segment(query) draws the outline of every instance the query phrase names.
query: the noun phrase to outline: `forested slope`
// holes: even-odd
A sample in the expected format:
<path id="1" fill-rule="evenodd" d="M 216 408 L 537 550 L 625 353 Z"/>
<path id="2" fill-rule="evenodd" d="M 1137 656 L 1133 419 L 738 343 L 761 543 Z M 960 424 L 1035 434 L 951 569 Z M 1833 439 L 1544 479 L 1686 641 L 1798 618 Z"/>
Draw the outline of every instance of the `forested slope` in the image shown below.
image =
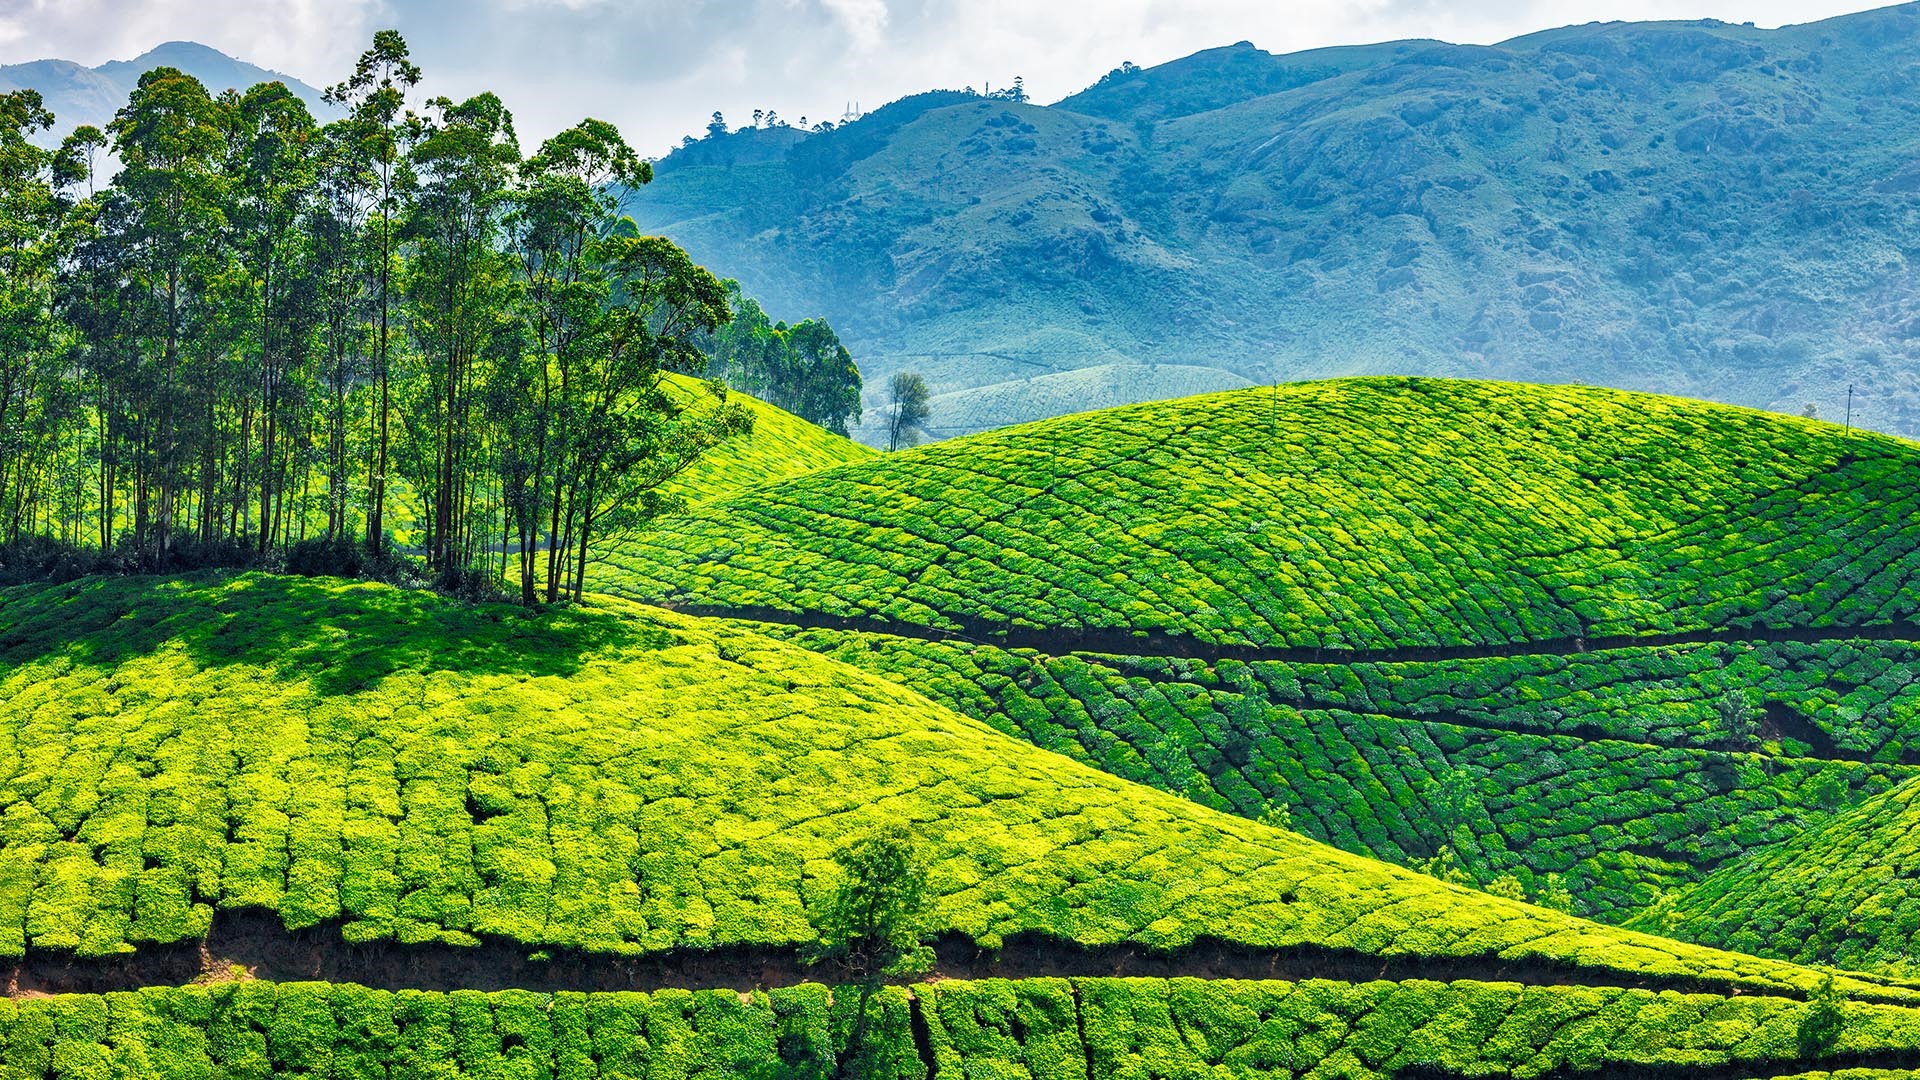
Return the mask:
<path id="1" fill-rule="evenodd" d="M 1045 384 L 1050 373 L 1108 364 L 1135 364 L 1138 394 L 1165 397 L 1192 391 L 1156 377 L 1204 365 L 1259 383 L 1338 375 L 1422 374 L 1581 382 L 1688 395 L 1839 419 L 1853 385 L 1855 420 L 1882 431 L 1920 433 L 1914 264 L 1920 192 L 1920 6 L 1907 4 L 1774 31 L 1707 20 L 1577 25 L 1483 47 L 1420 40 L 1274 56 L 1243 42 L 1144 70 L 1123 68 L 1086 92 L 1045 107 L 949 92 L 915 95 L 823 134 L 753 129 L 703 141 L 662 161 L 658 181 L 629 200 L 630 212 L 780 311 L 825 313 L 861 360 L 870 392 L 903 368 L 926 374 L 936 395 L 994 385 L 992 395 L 950 399 L 942 433 L 978 430 L 1014 413 L 1009 398 L 1072 412 Z"/>

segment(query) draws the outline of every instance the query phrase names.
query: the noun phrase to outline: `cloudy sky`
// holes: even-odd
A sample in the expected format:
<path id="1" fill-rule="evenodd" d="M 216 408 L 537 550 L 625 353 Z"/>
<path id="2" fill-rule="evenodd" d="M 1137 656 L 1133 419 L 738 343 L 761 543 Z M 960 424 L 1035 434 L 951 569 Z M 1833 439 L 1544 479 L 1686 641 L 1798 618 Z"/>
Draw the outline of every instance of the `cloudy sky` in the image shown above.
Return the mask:
<path id="1" fill-rule="evenodd" d="M 907 93 L 936 87 L 1001 86 L 1021 74 L 1035 100 L 1050 101 L 1075 92 L 1124 60 L 1149 65 L 1243 38 L 1273 52 L 1408 37 L 1487 43 L 1541 28 L 1596 20 L 1710 17 L 1765 26 L 1803 22 L 1880 5 L 1856 0 L 465 0 L 0 0 L 0 64 L 55 56 L 91 65 L 134 56 L 165 40 L 188 38 L 322 87 L 340 79 L 376 28 L 396 27 L 407 37 L 434 93 L 459 97 L 486 88 L 502 94 L 529 144 L 586 114 L 616 121 L 643 152 L 660 153 L 686 133 L 699 131 L 716 107 L 737 125 L 757 107 L 773 108 L 787 120 L 837 118 L 851 100 L 873 107 Z"/>

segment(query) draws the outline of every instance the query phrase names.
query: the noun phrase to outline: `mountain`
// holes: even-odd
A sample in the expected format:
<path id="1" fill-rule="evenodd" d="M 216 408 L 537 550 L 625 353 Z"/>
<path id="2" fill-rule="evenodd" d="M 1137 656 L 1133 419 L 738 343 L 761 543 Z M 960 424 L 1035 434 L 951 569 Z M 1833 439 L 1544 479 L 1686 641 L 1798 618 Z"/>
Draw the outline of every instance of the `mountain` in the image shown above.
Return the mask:
<path id="1" fill-rule="evenodd" d="M 1920 432 L 1920 47 L 1920 5 L 1911 4 L 1773 31 L 1716 22 L 1611 23 L 1562 28 L 1483 48 L 1417 40 L 1274 57 L 1243 42 L 1149 69 L 1125 69 L 1050 107 L 941 91 L 904 99 L 829 132 L 746 130 L 704 140 L 659 162 L 657 180 L 631 197 L 629 212 L 778 310 L 824 314 L 861 359 L 871 403 L 894 370 L 919 370 L 938 397 L 993 386 L 992 394 L 947 398 L 930 425 L 946 435 L 1072 406 L 1043 381 L 1052 373 L 1125 363 L 1143 368 L 1125 383 L 1136 400 L 1168 395 L 1195 365 L 1252 382 L 1378 372 L 1596 383 L 1845 418 L 1851 385 L 1853 422 L 1891 432 Z"/>
<path id="2" fill-rule="evenodd" d="M 172 66 L 196 77 L 214 94 L 226 89 L 244 90 L 259 83 L 280 81 L 302 99 L 317 117 L 329 118 L 337 112 L 323 101 L 322 92 L 292 77 L 238 60 L 207 46 L 187 41 L 172 41 L 159 46 L 131 60 L 111 61 L 91 69 L 67 60 L 50 59 L 0 66 L 0 92 L 28 88 L 40 91 L 57 120 L 56 132 L 62 134 L 84 124 L 104 127 L 125 102 L 142 74 L 157 67 Z"/>

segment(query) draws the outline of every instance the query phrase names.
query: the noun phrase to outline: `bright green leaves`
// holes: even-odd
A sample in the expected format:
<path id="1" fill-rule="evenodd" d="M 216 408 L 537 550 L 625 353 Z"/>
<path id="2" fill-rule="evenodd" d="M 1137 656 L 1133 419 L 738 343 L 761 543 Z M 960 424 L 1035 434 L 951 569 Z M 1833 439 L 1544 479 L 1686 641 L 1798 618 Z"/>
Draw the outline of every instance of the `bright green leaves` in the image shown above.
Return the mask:
<path id="1" fill-rule="evenodd" d="M 1853 625 L 1911 618 L 1920 604 L 1909 582 L 1920 565 L 1920 454 L 1908 443 L 1750 411 L 1611 391 L 1435 380 L 1357 379 L 1282 386 L 1277 423 L 1269 389 L 1106 410 L 958 440 L 849 473 L 800 479 L 736 504 L 700 508 L 622 550 L 615 588 L 632 597 L 886 620 L 966 631 L 987 640 L 1011 626 L 1162 635 L 1204 643 L 1299 649 L 1418 649 L 1683 633 L 1729 628 Z"/>
<path id="2" fill-rule="evenodd" d="M 818 937 L 809 915 L 840 881 L 833 853 L 878 827 L 899 823 L 913 835 L 927 864 L 925 933 L 961 932 L 991 946 L 1027 932 L 1094 945 L 1130 941 L 1172 949 L 1204 935 L 1274 949 L 1306 944 L 1392 955 L 1550 957 L 1607 970 L 1680 978 L 1709 966 L 1755 988 L 1810 982 L 1804 970 L 1624 934 L 1365 860 L 1068 762 L 853 669 L 742 629 L 624 606 L 533 615 L 511 607 L 470 607 L 383 587 L 245 575 L 170 582 L 123 578 L 0 593 L 7 666 L 0 685 L 0 805 L 0 858 L 33 867 L 28 889 L 1 892 L 10 946 L 94 953 L 195 936 L 208 912 L 268 907 L 288 926 L 363 940 L 470 942 L 487 936 L 539 949 L 630 954 L 736 945 L 804 948 Z M 285 650 L 281 637 L 332 642 L 327 626 L 345 631 L 333 646 Z"/>
<path id="3" fill-rule="evenodd" d="M 1826 1043 L 1803 1051 L 1795 1037 L 1811 1007 L 1789 999 L 1477 982 L 1275 982 L 1095 978 L 939 982 L 875 993 L 864 1053 L 849 1045 L 852 988 L 803 985 L 756 992 L 664 990 L 652 993 L 391 992 L 348 985 L 237 983 L 0 1002 L 0 1060 L 12 1075 L 199 1077 L 323 1076 L 336 1078 L 545 1077 L 554 1080 L 692 1080 L 726 1076 L 825 1080 L 836 1075 L 922 1080 L 930 1074 L 1051 1080 L 1103 1077 L 1347 1077 L 1382 1080 L 1414 1070 L 1526 1078 L 1575 1072 L 1693 1067 L 1746 1068 L 1761 1076 L 1837 1054 L 1903 1055 L 1920 1048 L 1920 1020 L 1908 1009 L 1828 1003 Z M 916 1046 L 915 1017 L 926 1038 Z"/>

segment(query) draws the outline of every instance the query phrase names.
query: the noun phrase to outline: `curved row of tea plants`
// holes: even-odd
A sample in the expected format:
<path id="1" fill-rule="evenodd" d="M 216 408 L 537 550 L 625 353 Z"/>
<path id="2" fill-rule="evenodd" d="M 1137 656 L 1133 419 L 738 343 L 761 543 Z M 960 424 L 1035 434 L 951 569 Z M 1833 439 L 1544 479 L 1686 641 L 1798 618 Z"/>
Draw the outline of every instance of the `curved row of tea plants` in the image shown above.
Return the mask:
<path id="1" fill-rule="evenodd" d="M 1192 979 L 955 980 L 880 990 L 863 1003 L 856 989 L 805 985 L 766 991 L 563 993 L 385 990 L 335 984 L 238 982 L 11 1001 L 0 998 L 0 1076 L 10 1080 L 304 1076 L 349 1080 L 540 1076 L 554 1080 L 707 1080 L 711 1078 L 926 1080 L 933 1075 L 1070 1080 L 1098 1077 L 1251 1077 L 1537 1076 L 1604 1070 L 1650 1069 L 1674 1078 L 1723 1076 L 1729 1067 L 1778 1074 L 1835 1059 L 1920 1064 L 1920 1013 L 1901 1007 L 1632 990 L 1466 982 L 1244 982 Z M 856 1009 L 867 1019 L 855 1035 Z"/>
<path id="2" fill-rule="evenodd" d="M 1867 795 L 1887 790 L 1920 769 L 1786 755 L 1754 738 L 1748 753 L 1703 747 L 1725 742 L 1719 708 L 1728 693 L 1765 689 L 1795 703 L 1817 701 L 1831 689 L 1818 683 L 1820 662 L 1857 658 L 1864 679 L 1882 654 L 1880 644 L 1619 650 L 1578 656 L 1346 665 L 1072 656 L 870 634 L 762 626 L 764 631 L 897 681 L 996 728 L 1116 774 L 1246 817 L 1260 818 L 1282 807 L 1289 827 L 1344 849 L 1403 864 L 1431 858 L 1447 844 L 1465 871 L 1485 883 L 1510 873 L 1531 896 L 1564 887 L 1578 913 L 1618 922 L 1746 851 L 1785 840 Z"/>
<path id="3" fill-rule="evenodd" d="M 838 848 L 875 828 L 903 822 L 918 836 L 929 865 L 929 932 L 963 934 L 990 948 L 1022 932 L 1091 945 L 1127 941 L 1172 948 L 1205 936 L 1262 948 L 1316 946 L 1382 956 L 1532 959 L 1606 973 L 1807 990 L 1817 978 L 1810 970 L 1620 931 L 1437 881 L 1142 787 L 1041 751 L 874 676 L 742 629 L 626 606 L 533 613 L 507 606 L 473 607 L 381 586 L 255 575 L 99 580 L 0 591 L 0 956 L 50 950 L 97 956 L 204 936 L 216 910 L 271 909 L 289 929 L 336 926 L 347 942 L 499 942 L 624 955 L 735 945 L 798 947 L 815 942 L 818 903 L 839 884 Z"/>
<path id="4" fill-rule="evenodd" d="M 1762 955 L 1905 972 L 1920 972 L 1920 782 L 1910 782 L 1874 797 L 1785 842 L 1758 851 L 1723 868 L 1640 921 L 1661 932 L 1696 941 L 1719 944 Z"/>
<path id="5" fill-rule="evenodd" d="M 1348 379 L 1248 390 L 1102 411 L 979 435 L 804 477 L 700 508 L 624 545 L 610 587 L 632 598 L 746 612 L 764 610 L 959 630 L 980 638 L 1025 629 L 1067 637 L 1085 631 L 1278 649 L 1498 648 L 1546 641 L 1907 622 L 1920 610 L 1920 446 L 1812 421 L 1675 399 L 1596 389 L 1420 379 Z"/>

